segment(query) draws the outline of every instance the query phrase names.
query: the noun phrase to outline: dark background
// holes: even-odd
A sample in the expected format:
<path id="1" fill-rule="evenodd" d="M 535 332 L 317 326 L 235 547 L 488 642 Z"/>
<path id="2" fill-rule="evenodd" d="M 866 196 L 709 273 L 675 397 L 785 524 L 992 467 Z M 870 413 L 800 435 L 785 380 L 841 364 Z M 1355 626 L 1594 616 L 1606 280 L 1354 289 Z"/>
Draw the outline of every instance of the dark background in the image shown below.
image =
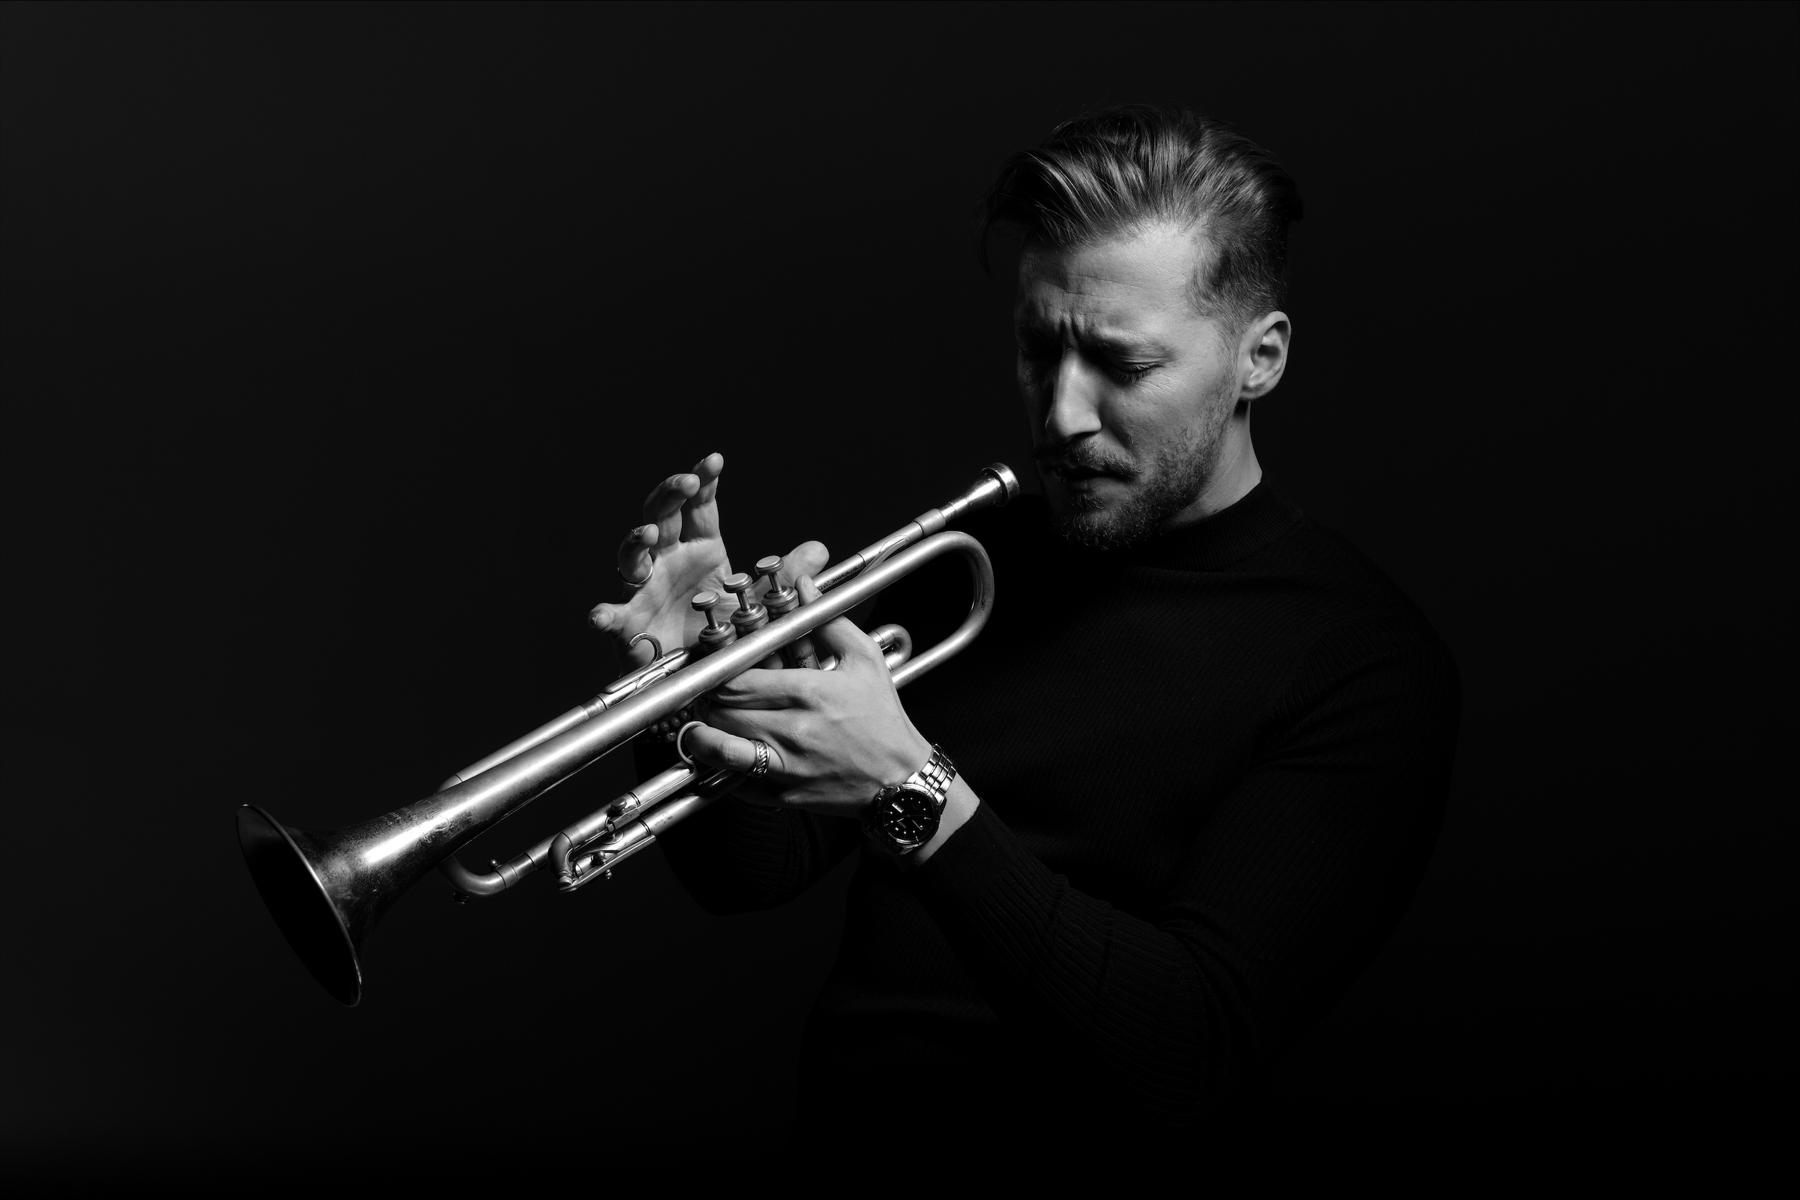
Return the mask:
<path id="1" fill-rule="evenodd" d="M 616 590 L 610 551 L 655 479 L 723 449 L 728 540 L 743 560 L 816 536 L 847 552 L 957 489 L 987 460 L 1030 461 L 1011 381 L 1008 279 L 975 266 L 971 212 L 1000 159 L 1088 105 L 1139 98 L 1189 104 L 1233 121 L 1284 158 L 1308 201 L 1293 251 L 1294 362 L 1256 426 L 1270 480 L 1396 576 L 1456 650 L 1467 694 L 1456 791 L 1429 881 L 1386 956 L 1276 1079 L 1276 1106 L 1304 1128 L 1357 1118 L 1462 1137 L 1515 1160 L 1551 1144 L 1761 1144 L 1795 1080 L 1791 789 L 1770 768 L 1794 733 L 1790 552 L 1796 15 L 1793 6 L 932 5 L 376 6 L 9 5 L 0 14 L 8 508 L 12 877 L 0 1168 L 73 1180 L 168 1172 L 228 1181 L 248 1164 L 398 1177 L 564 1158 L 764 1153 L 787 1119 L 797 1034 L 835 942 L 835 885 L 781 912 L 724 921 L 699 913 L 653 851 L 575 899 L 543 887 L 458 910 L 432 881 L 400 903 L 370 944 L 365 1004 L 341 1010 L 302 974 L 253 894 L 232 835 L 232 806 L 254 800 L 295 825 L 326 830 L 414 800 L 446 773 L 592 693 L 616 668 L 582 615 Z M 606 761 L 493 838 L 503 855 L 628 784 L 625 761 Z"/>

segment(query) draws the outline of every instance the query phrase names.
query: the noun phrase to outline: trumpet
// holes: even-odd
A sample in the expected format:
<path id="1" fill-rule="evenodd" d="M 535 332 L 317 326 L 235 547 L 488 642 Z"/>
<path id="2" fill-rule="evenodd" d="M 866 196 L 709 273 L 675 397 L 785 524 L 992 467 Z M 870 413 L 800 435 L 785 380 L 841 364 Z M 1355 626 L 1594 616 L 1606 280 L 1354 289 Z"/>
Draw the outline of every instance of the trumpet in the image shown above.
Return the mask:
<path id="1" fill-rule="evenodd" d="M 947 527 L 975 510 L 1003 505 L 1018 494 L 1017 478 L 1005 464 L 991 464 L 969 489 L 825 570 L 815 579 L 822 596 L 703 656 L 684 648 L 653 648 L 653 660 L 612 682 L 596 696 L 450 776 L 426 798 L 353 826 L 322 834 L 290 828 L 253 803 L 237 809 L 237 835 L 254 883 L 283 936 L 317 982 L 344 1005 L 355 1006 L 363 995 L 362 945 L 387 907 L 435 867 L 449 879 L 459 900 L 498 895 L 549 866 L 563 891 L 577 891 L 654 842 L 663 832 L 733 790 L 742 774 L 684 766 L 669 768 L 527 850 L 484 871 L 470 869 L 455 857 L 468 843 L 551 789 L 743 672 L 770 659 L 931 561 L 954 553 L 969 569 L 972 592 L 969 612 L 954 632 L 920 653 L 898 625 L 873 631 L 897 686 L 903 686 L 957 654 L 978 636 L 992 609 L 994 585 L 991 561 L 976 539 Z"/>

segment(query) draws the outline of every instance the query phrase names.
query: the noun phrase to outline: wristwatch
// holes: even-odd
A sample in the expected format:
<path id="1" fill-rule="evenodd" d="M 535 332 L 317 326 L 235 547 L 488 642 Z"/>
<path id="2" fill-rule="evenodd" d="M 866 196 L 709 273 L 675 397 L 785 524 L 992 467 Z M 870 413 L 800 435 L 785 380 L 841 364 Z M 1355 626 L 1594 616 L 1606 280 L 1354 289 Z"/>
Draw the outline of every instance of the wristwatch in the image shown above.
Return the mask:
<path id="1" fill-rule="evenodd" d="M 949 788 L 957 769 L 940 747 L 933 745 L 931 758 L 904 781 L 883 786 L 863 813 L 864 832 L 877 847 L 898 857 L 908 856 L 930 841 L 937 831 Z"/>

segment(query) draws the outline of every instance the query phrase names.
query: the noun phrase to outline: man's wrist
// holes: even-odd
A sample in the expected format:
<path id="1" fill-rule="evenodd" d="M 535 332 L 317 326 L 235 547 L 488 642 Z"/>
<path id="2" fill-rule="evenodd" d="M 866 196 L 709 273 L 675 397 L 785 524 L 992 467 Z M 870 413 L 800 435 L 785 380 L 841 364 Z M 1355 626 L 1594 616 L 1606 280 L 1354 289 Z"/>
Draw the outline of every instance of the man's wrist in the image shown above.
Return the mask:
<path id="1" fill-rule="evenodd" d="M 904 780 L 924 766 L 935 752 L 935 747 L 915 731 L 905 745 L 892 753 L 891 760 L 894 765 L 889 768 L 878 787 Z"/>
<path id="2" fill-rule="evenodd" d="M 945 805 L 940 815 L 939 826 L 934 836 L 907 858 L 910 863 L 917 865 L 925 862 L 974 815 L 980 800 L 959 773 L 952 781 L 946 793 Z"/>
<path id="3" fill-rule="evenodd" d="M 878 850 L 908 866 L 922 861 L 927 847 L 935 847 L 947 817 L 957 828 L 969 815 L 960 802 L 955 812 L 950 811 L 951 796 L 960 779 L 953 761 L 936 746 L 925 743 L 924 753 L 905 753 L 909 766 L 891 771 L 898 779 L 880 786 L 863 808 L 861 820 L 868 839 Z"/>

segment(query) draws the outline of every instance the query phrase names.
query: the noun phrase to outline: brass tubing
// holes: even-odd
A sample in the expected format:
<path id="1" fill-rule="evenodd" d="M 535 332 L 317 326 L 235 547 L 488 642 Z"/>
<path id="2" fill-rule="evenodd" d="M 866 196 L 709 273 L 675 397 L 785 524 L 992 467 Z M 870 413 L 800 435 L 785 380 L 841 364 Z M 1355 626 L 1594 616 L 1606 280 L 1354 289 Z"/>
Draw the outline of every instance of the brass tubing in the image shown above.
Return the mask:
<path id="1" fill-rule="evenodd" d="M 610 825 L 630 819 L 676 795 L 693 784 L 695 777 L 693 770 L 685 765 L 678 765 L 660 772 L 559 833 L 546 838 L 517 856 L 504 862 L 496 860 L 490 872 L 472 871 L 453 855 L 446 858 L 440 868 L 461 894 L 482 897 L 495 895 L 517 884 L 542 866 L 553 865 L 561 872 L 563 863 L 556 861 L 554 850 L 560 838 L 570 840 L 578 845 L 603 834 Z"/>
<path id="2" fill-rule="evenodd" d="M 648 810 L 693 785 L 701 772 L 684 764 L 665 770 L 558 833 L 547 837 L 509 861 L 494 860 L 490 872 L 472 870 L 453 854 L 442 861 L 439 868 L 459 894 L 458 898 L 499 895 L 545 865 L 554 866 L 559 879 L 567 874 L 567 856 L 557 857 L 555 847 L 564 837 L 576 852 L 605 832 L 615 818 L 622 821 Z M 889 623 L 871 631 L 870 636 L 882 650 L 890 671 L 895 671 L 913 655 L 913 641 L 904 628 Z M 837 659 L 828 655 L 821 669 L 835 669 Z"/>
<path id="3" fill-rule="evenodd" d="M 751 667 L 802 634 L 810 634 L 937 557 L 956 552 L 971 560 L 980 604 L 992 606 L 992 567 L 980 545 L 966 534 L 948 530 L 911 545 L 783 619 L 749 635 L 589 718 L 494 766 L 474 778 L 376 819 L 377 829 L 357 827 L 366 844 L 361 855 L 365 868 L 427 852 L 437 861 L 622 745 L 634 739 L 654 722 L 676 712 Z M 942 642 L 901 667 L 910 676 L 945 657 Z M 960 629 L 951 638 L 959 650 L 973 634 Z"/>
<path id="4" fill-rule="evenodd" d="M 1011 469 L 1000 463 L 983 468 L 981 480 L 963 495 L 927 511 L 905 525 L 821 572 L 814 580 L 822 593 L 831 591 L 897 551 L 943 529 L 973 509 L 1006 504 L 1017 493 L 1018 485 Z M 617 679 L 598 695 L 445 779 L 439 791 L 468 781 L 484 771 L 587 720 L 617 702 L 621 694 L 629 694 L 685 667 L 691 654 L 685 649 L 675 649 Z"/>
<path id="5" fill-rule="evenodd" d="M 499 761 L 434 794 L 351 827 L 320 834 L 285 826 L 254 803 L 236 809 L 239 840 L 254 883 L 284 936 L 319 983 L 348 1006 L 358 1003 L 362 990 L 361 946 L 368 932 L 399 895 L 464 845 L 603 756 L 789 644 L 846 613 L 919 567 L 948 552 L 964 555 L 976 581 L 970 620 L 952 637 L 904 663 L 895 673 L 897 683 L 915 677 L 961 649 L 984 622 L 993 594 L 992 566 L 979 544 L 965 533 L 933 531 L 972 506 L 1006 502 L 1018 487 L 1006 467 L 995 466 L 964 496 L 926 514 L 829 573 L 835 586 L 813 602 L 695 663 L 683 663 L 684 652 L 674 651 L 612 685 L 600 698 L 600 710 L 577 720 L 575 710 L 491 756 Z M 635 823 L 650 837 L 706 798 L 699 793 L 657 805 Z M 499 888 L 545 861 L 533 849 L 510 871 L 497 869 Z M 476 895 L 489 893 L 489 882 L 466 872 Z"/>
<path id="6" fill-rule="evenodd" d="M 565 833 L 555 836 L 551 858 L 557 872 L 560 891 L 575 891 L 596 879 L 607 877 L 618 864 L 654 842 L 658 834 L 671 825 L 702 809 L 734 788 L 742 779 L 731 772 L 720 770 L 709 775 L 695 788 L 628 821 L 614 830 L 603 845 L 594 843 L 576 849 Z"/>
<path id="7" fill-rule="evenodd" d="M 648 810 L 694 784 L 699 772 L 684 764 L 670 768 L 633 788 L 564 830 L 541 841 L 510 860 L 493 860 L 491 871 L 472 870 L 454 855 L 446 857 L 439 868 L 456 890 L 455 899 L 498 895 L 547 864 L 555 868 L 559 878 L 566 874 L 566 856 L 560 859 L 553 853 L 560 837 L 565 837 L 577 849 L 605 833 L 614 822 Z M 888 623 L 869 632 L 881 651 L 891 672 L 911 657 L 914 643 L 904 627 Z M 835 669 L 836 656 L 826 656 L 819 669 Z"/>
<path id="8" fill-rule="evenodd" d="M 486 770 L 531 748 L 594 716 L 627 695 L 656 681 L 684 664 L 687 656 L 686 651 L 673 651 L 613 681 L 599 694 L 488 755 L 464 767 L 444 780 L 436 790 L 441 791 L 472 779 Z"/>
<path id="9" fill-rule="evenodd" d="M 683 765 L 669 768 L 637 788 L 507 864 L 497 864 L 494 874 L 483 877 L 483 895 L 494 894 L 544 865 L 554 869 L 560 889 L 571 892 L 591 881 L 596 871 L 606 871 L 653 839 L 658 833 L 733 790 L 745 777 L 722 769 L 708 774 L 702 768 Z M 898 685 L 916 675 L 898 676 L 897 671 L 912 655 L 913 644 L 909 634 L 899 625 L 887 624 L 870 631 Z M 596 854 L 605 856 L 602 862 L 586 867 L 579 865 Z M 820 669 L 835 669 L 836 657 L 827 657 Z M 657 799 L 646 799 L 646 789 L 652 789 Z M 640 819 L 635 828 L 625 822 L 632 818 Z"/>

